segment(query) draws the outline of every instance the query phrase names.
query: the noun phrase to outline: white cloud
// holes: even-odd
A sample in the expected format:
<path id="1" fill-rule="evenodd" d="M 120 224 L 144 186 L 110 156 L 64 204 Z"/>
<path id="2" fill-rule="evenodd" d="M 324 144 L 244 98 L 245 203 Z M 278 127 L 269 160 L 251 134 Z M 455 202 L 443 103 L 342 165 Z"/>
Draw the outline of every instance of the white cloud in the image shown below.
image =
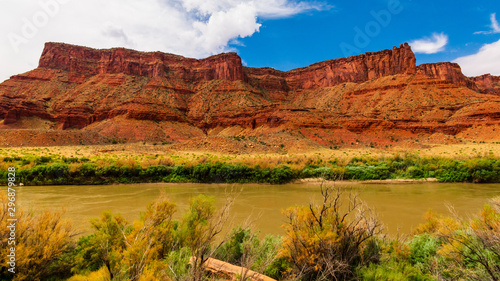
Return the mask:
<path id="1" fill-rule="evenodd" d="M 259 31 L 260 26 L 259 19 L 288 17 L 308 11 L 330 8 L 324 4 L 311 3 L 294 0 L 169 0 L 109 0 L 105 1 L 95 0 L 78 1 L 70 0 L 9 0 L 2 4 L 3 14 L 0 18 L 0 31 L 2 35 L 0 43 L 0 82 L 12 75 L 35 69 L 45 41 L 62 42 L 98 48 L 123 47 L 146 51 L 161 51 L 199 58 L 230 50 L 229 44 L 236 43 L 236 39 L 247 37 Z"/>
<path id="2" fill-rule="evenodd" d="M 494 33 L 500 33 L 500 26 L 497 20 L 496 19 L 496 13 L 492 13 L 490 18 L 491 20 L 491 28 L 493 29 Z"/>
<path id="3" fill-rule="evenodd" d="M 477 76 L 489 73 L 493 75 L 500 76 L 500 40 L 493 43 L 483 45 L 477 53 L 475 54 L 458 58 L 453 61 L 460 65 L 464 74 L 468 76 Z"/>
<path id="4" fill-rule="evenodd" d="M 448 42 L 448 36 L 443 33 L 433 33 L 431 38 L 427 37 L 420 39 L 415 40 L 409 43 L 415 53 L 434 54 L 443 51 Z"/>
<path id="5" fill-rule="evenodd" d="M 473 34 L 493 34 L 500 33 L 500 25 L 496 19 L 496 13 L 492 13 L 490 16 L 491 26 L 490 24 L 491 30 L 489 31 L 482 31 L 476 32 Z"/>

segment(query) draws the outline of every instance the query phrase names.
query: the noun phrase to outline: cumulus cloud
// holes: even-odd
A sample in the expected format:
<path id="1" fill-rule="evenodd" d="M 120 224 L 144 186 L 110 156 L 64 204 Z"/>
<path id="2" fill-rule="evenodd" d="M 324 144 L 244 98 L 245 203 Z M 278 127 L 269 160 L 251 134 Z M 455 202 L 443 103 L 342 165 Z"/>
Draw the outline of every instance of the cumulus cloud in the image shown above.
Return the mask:
<path id="1" fill-rule="evenodd" d="M 409 42 L 410 45 L 415 53 L 433 54 L 439 52 L 444 51 L 445 47 L 448 43 L 448 36 L 443 33 L 433 33 L 431 37 L 427 37 Z"/>
<path id="2" fill-rule="evenodd" d="M 482 31 L 476 32 L 473 34 L 493 34 L 500 33 L 500 25 L 497 20 L 496 17 L 496 13 L 492 13 L 490 16 L 491 25 L 490 26 L 491 30 L 489 31 Z"/>
<path id="3" fill-rule="evenodd" d="M 477 53 L 475 54 L 458 58 L 453 61 L 460 65 L 464 74 L 468 76 L 477 76 L 489 73 L 493 75 L 500 76 L 500 40 L 493 43 L 483 45 Z"/>
<path id="4" fill-rule="evenodd" d="M 7 79 L 10 75 L 17 74 L 35 68 L 44 43 L 48 41 L 69 43 L 97 48 L 124 47 L 147 51 L 158 51 L 169 52 L 191 57 L 204 57 L 220 52 L 232 50 L 229 44 L 236 44 L 238 39 L 250 36 L 259 30 L 262 25 L 258 22 L 263 19 L 288 17 L 308 11 L 327 9 L 327 5 L 315 2 L 302 2 L 298 0 L 172 0 L 109 0 L 105 1 L 95 0 L 78 1 L 72 0 L 17 0 L 4 2 L 1 10 L 10 11 L 0 18 L 0 33 L 5 41 L 0 44 L 0 81 Z"/>
<path id="5" fill-rule="evenodd" d="M 125 33 L 123 29 L 114 25 L 110 23 L 107 27 L 104 28 L 103 33 L 104 36 L 108 36 L 115 39 L 116 40 L 122 42 L 122 45 L 132 46 L 135 45 L 129 38 Z"/>

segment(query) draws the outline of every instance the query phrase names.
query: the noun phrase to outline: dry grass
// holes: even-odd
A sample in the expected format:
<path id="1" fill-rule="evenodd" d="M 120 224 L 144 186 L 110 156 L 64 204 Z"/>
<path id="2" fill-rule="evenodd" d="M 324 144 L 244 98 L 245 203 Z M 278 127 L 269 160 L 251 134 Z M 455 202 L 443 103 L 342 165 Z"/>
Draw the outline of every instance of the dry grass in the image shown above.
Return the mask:
<path id="1" fill-rule="evenodd" d="M 329 161 L 336 159 L 337 163 L 344 164 L 348 162 L 354 157 L 363 157 L 384 158 L 396 155 L 414 154 L 423 157 L 447 157 L 457 159 L 475 157 L 500 157 L 500 144 L 494 143 L 476 143 L 441 145 L 434 145 L 427 148 L 398 146 L 390 149 L 364 148 L 343 148 L 335 150 L 329 149 L 319 149 L 303 153 L 260 153 L 226 154 L 213 152 L 195 151 L 175 151 L 166 146 L 137 143 L 133 144 L 85 146 L 24 147 L 6 148 L 0 148 L 0 157 L 33 157 L 48 156 L 88 158 L 98 164 L 103 166 L 110 162 L 115 162 L 120 166 L 132 167 L 139 164 L 143 169 L 158 164 L 171 166 L 179 164 L 193 165 L 210 162 L 241 163 L 249 166 L 272 167 L 279 165 L 287 165 L 295 169 L 304 168 L 307 164 L 328 165 Z M 26 167 L 34 165 L 34 163 L 29 163 Z"/>
<path id="2" fill-rule="evenodd" d="M 454 158 L 486 157 L 495 156 L 497 157 L 500 156 L 500 144 L 486 143 L 469 143 L 467 144 L 459 144 L 436 146 L 432 147 L 428 149 L 418 150 L 420 156 L 434 156 Z"/>

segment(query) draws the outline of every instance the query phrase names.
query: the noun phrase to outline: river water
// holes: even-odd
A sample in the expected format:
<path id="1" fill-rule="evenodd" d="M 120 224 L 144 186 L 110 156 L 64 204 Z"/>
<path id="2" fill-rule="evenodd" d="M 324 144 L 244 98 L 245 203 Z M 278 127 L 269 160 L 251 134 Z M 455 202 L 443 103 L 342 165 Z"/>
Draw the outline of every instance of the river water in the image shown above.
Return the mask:
<path id="1" fill-rule="evenodd" d="M 224 203 L 224 197 L 237 195 L 231 211 L 232 222 L 235 226 L 250 218 L 254 227 L 264 234 L 284 234 L 281 225 L 286 221 L 280 211 L 294 205 L 307 205 L 310 201 L 320 202 L 319 183 L 308 183 L 277 185 L 246 184 L 240 185 L 214 184 L 138 184 L 91 186 L 30 186 L 20 187 L 16 198 L 23 209 L 37 212 L 45 209 L 54 210 L 65 209 L 67 218 L 71 219 L 82 234 L 90 233 L 89 219 L 98 217 L 102 211 L 109 210 L 121 214 L 130 221 L 138 219 L 148 203 L 156 199 L 162 191 L 178 206 L 177 219 L 187 208 L 190 198 L 199 194 L 215 196 L 219 206 Z M 425 212 L 430 209 L 442 214 L 450 214 L 447 207 L 452 205 L 458 214 L 465 217 L 476 214 L 489 199 L 500 195 L 500 184 L 465 184 L 419 183 L 417 184 L 350 184 L 342 185 L 342 190 L 354 192 L 369 206 L 375 210 L 380 220 L 385 226 L 385 232 L 392 236 L 398 233 L 409 234 L 420 223 Z"/>

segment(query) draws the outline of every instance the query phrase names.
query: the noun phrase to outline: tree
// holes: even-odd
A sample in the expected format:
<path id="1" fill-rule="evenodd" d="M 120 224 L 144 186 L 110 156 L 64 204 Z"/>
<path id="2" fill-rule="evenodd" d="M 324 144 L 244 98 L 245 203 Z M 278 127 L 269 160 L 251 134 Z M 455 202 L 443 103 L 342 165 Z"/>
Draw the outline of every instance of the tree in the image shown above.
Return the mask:
<path id="1" fill-rule="evenodd" d="M 286 232 L 283 243 L 283 249 L 280 254 L 295 266 L 292 275 L 300 276 L 305 280 L 345 280 L 353 277 L 354 267 L 359 264 L 367 262 L 378 257 L 375 237 L 381 232 L 381 225 L 370 210 L 352 193 L 348 193 L 347 206 L 342 206 L 342 190 L 333 186 L 327 187 L 323 182 L 320 187 L 323 201 L 319 204 L 311 204 L 306 207 L 296 207 L 287 209 L 284 213 L 287 218 L 287 222 L 284 226 Z"/>
<path id="2" fill-rule="evenodd" d="M 491 204 L 484 206 L 478 217 L 473 219 L 469 222 L 458 219 L 456 224 L 461 226 L 452 228 L 447 226 L 446 222 L 443 218 L 438 223 L 442 225 L 437 234 L 445 243 L 440 253 L 449 258 L 459 265 L 459 270 L 461 274 L 471 279 L 480 280 L 487 278 L 494 280 L 500 280 L 500 198 L 491 200 Z M 471 268 L 481 269 L 483 270 L 470 270 Z"/>
<path id="3" fill-rule="evenodd" d="M 163 193 L 159 198 L 150 204 L 141 219 L 130 225 L 119 215 L 114 215 L 108 211 L 103 213 L 100 219 L 91 220 L 95 233 L 79 241 L 79 246 L 76 250 L 75 268 L 78 272 L 85 269 L 96 270 L 103 265 L 107 267 L 111 278 L 120 279 L 139 280 L 147 270 L 149 276 L 158 275 L 162 277 L 163 266 L 161 262 L 173 247 L 174 239 L 174 225 L 172 218 L 176 210 L 175 204 L 168 201 Z M 154 268 L 154 275 L 152 270 L 147 269 Z"/>
<path id="4" fill-rule="evenodd" d="M 279 248 L 282 241 L 279 237 L 267 236 L 262 240 L 258 238 L 256 233 L 252 232 L 250 228 L 245 228 L 240 227 L 233 229 L 231 237 L 217 250 L 216 257 L 229 263 L 241 267 L 241 271 L 239 272 L 240 280 L 252 280 L 257 279 L 276 261 Z"/>
<path id="5" fill-rule="evenodd" d="M 45 211 L 38 213 L 26 213 L 17 207 L 16 208 L 15 244 L 8 245 L 8 237 L 10 237 L 10 230 L 6 227 L 11 223 L 7 221 L 9 212 L 8 199 L 6 194 L 0 193 L 0 277 L 5 278 L 12 278 L 12 274 L 7 273 L 7 255 L 10 254 L 10 249 L 15 247 L 16 265 L 16 273 L 12 280 L 45 280 L 47 277 L 57 275 L 59 272 L 58 264 L 64 253 L 68 252 L 73 246 L 71 239 L 73 233 L 72 226 L 70 222 L 62 218 L 64 211 L 59 211 L 53 212 Z"/>
<path id="6" fill-rule="evenodd" d="M 110 274 L 111 279 L 120 275 L 120 268 L 121 258 L 120 253 L 125 246 L 122 233 L 129 223 L 120 215 L 113 215 L 111 211 L 106 211 L 101 214 L 100 219 L 92 219 L 91 224 L 94 229 L 94 234 L 81 238 L 75 251 L 74 265 L 73 269 L 77 272 L 88 271 L 96 271 L 104 265 Z"/>
<path id="7" fill-rule="evenodd" d="M 163 268 L 161 262 L 156 262 L 164 259 L 170 250 L 172 250 L 174 241 L 172 217 L 176 210 L 176 206 L 167 200 L 163 193 L 159 199 L 150 204 L 141 220 L 134 222 L 132 229 L 129 234 L 122 232 L 124 240 L 125 246 L 123 253 L 123 258 L 129 274 L 130 280 L 139 280 L 148 265 L 155 267 L 154 272 L 160 275 Z"/>
<path id="8" fill-rule="evenodd" d="M 188 247 L 194 257 L 191 262 L 191 280 L 203 280 L 204 274 L 203 265 L 225 241 L 223 238 L 218 243 L 214 245 L 216 238 L 223 230 L 229 216 L 229 210 L 234 200 L 233 198 L 227 198 L 225 203 L 219 211 L 216 211 L 215 204 L 215 198 L 203 195 L 199 195 L 191 200 L 190 206 L 188 211 L 183 218 L 180 224 L 179 240 L 180 245 Z"/>

